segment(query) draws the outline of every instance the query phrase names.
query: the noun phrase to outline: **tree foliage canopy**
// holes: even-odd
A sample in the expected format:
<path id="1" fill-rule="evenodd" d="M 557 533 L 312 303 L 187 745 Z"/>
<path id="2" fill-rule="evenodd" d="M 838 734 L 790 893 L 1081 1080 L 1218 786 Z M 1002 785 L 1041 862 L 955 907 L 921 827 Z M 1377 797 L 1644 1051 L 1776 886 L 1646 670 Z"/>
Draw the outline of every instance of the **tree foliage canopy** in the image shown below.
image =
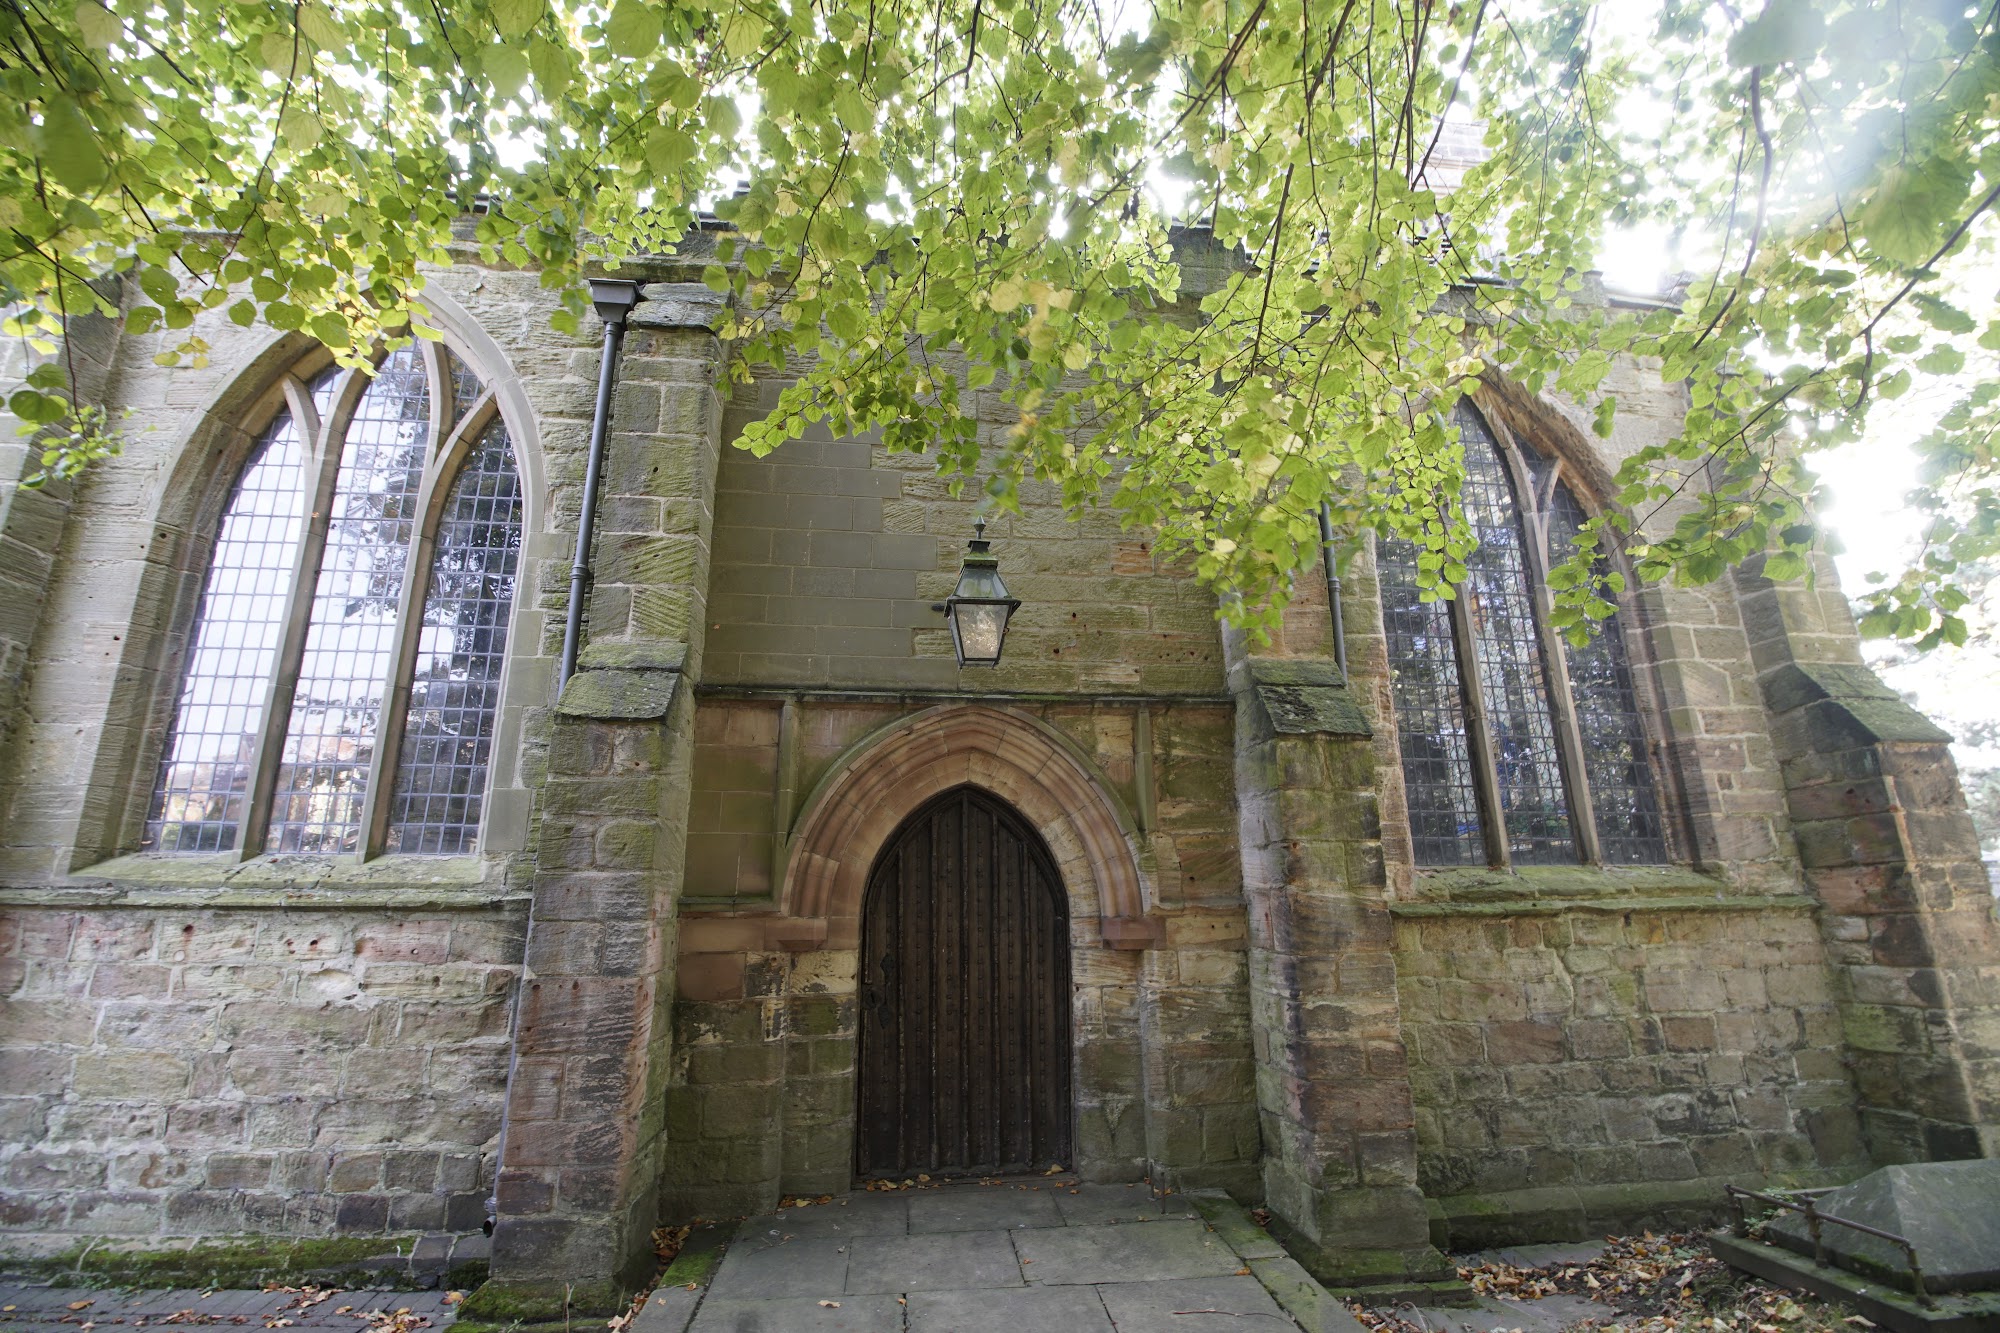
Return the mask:
<path id="1" fill-rule="evenodd" d="M 1620 513 L 1593 536 L 1626 549 L 1639 576 L 1705 580 L 1760 554 L 1775 577 L 1799 574 L 1814 542 L 1804 457 L 1859 437 L 1868 419 L 1928 378 L 1965 386 L 1920 443 L 1919 501 L 1936 519 L 1919 563 L 1870 602 L 1867 628 L 1934 640 L 1963 636 L 1954 570 L 2000 545 L 1993 205 L 2000 194 L 2000 37 L 1993 0 L 1658 1 L 1637 24 L 1629 0 L 424 0 L 5 0 L 0 19 L 0 281 L 19 332 L 52 354 L 65 316 L 115 310 L 100 277 L 128 268 L 143 298 L 122 311 L 128 329 L 184 331 L 170 356 L 201 356 L 197 312 L 301 330 L 350 355 L 422 318 L 421 266 L 446 260 L 453 221 L 473 211 L 486 259 L 539 267 L 574 328 L 584 268 L 675 248 L 708 210 L 732 226 L 708 279 L 735 293 L 724 330 L 744 367 L 810 353 L 811 366 L 745 443 L 763 451 L 813 421 L 927 452 L 1007 505 L 1023 477 L 1052 479 L 1075 505 L 1109 501 L 1196 567 L 1245 620 L 1263 617 L 1316 545 L 1322 503 L 1343 536 L 1371 530 L 1414 538 L 1438 587 L 1463 574 L 1452 406 L 1485 372 L 1574 397 L 1609 435 L 1619 404 L 1602 386 L 1619 353 L 1648 358 L 1692 395 L 1684 428 L 1625 462 Z M 1576 301 L 1605 227 L 1653 220 L 1683 236 L 1702 269 L 1665 299 L 1605 307 Z M 48 441 L 47 467 L 62 474 L 115 443 L 115 423 L 74 396 L 59 354 L 9 404 Z M 1184 300 L 1170 227 L 1200 223 L 1234 261 L 1213 289 Z M 1603 610 L 1604 585 L 1581 554 L 1562 577 L 1566 623 Z M 1441 171 L 1439 139 L 1455 123 L 1480 127 L 1484 160 Z M 981 433 L 972 393 L 1005 401 L 1012 428 Z"/>

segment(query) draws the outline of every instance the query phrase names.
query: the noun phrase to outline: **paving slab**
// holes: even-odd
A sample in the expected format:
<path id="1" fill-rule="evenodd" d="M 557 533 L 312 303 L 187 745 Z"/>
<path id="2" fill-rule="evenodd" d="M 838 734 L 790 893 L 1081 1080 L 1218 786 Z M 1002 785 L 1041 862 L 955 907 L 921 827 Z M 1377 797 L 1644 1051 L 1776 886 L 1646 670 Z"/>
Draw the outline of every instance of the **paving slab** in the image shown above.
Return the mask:
<path id="1" fill-rule="evenodd" d="M 945 1233 L 902 1237 L 859 1237 L 853 1241 L 845 1289 L 851 1293 L 908 1292 L 1023 1287 L 1022 1269 L 1007 1231 Z M 1021 1236 L 1059 1233 L 1049 1232 L 1019 1232 Z"/>
<path id="2" fill-rule="evenodd" d="M 832 1305 L 808 1297 L 759 1300 L 704 1300 L 687 1333 L 882 1333 L 903 1328 L 902 1308 L 894 1294 L 839 1296 Z"/>
<path id="3" fill-rule="evenodd" d="M 1234 1274 L 1241 1265 L 1238 1257 L 1200 1222 L 1175 1219 L 1140 1225 L 1079 1226 L 1013 1233 L 1029 1281 L 1038 1285 L 1122 1283 Z"/>
<path id="4" fill-rule="evenodd" d="M 1066 1223 L 1071 1226 L 1159 1220 L 1167 1216 L 1182 1217 L 1193 1216 L 1193 1210 L 1185 1196 L 1156 1197 L 1151 1187 L 1144 1184 L 1121 1185 L 1085 1183 L 1056 1192 L 1055 1201 Z"/>
<path id="5" fill-rule="evenodd" d="M 849 1265 L 849 1245 L 862 1243 L 836 1239 L 799 1239 L 765 1246 L 731 1246 L 710 1285 L 710 1298 L 755 1301 L 791 1297 L 833 1298 L 844 1292 Z"/>
<path id="6" fill-rule="evenodd" d="M 103 1296 L 102 1292 L 83 1289 L 60 1288 L 23 1285 L 0 1286 L 0 1306 L 15 1306 L 13 1313 L 21 1314 L 64 1311 L 69 1303 L 80 1300 L 96 1300 Z"/>
<path id="7" fill-rule="evenodd" d="M 1082 1286 L 914 1293 L 908 1297 L 908 1328 L 911 1333 L 1029 1333 L 1114 1333 L 1114 1326 L 1095 1288 Z"/>
<path id="8" fill-rule="evenodd" d="M 863 1235 L 902 1235 L 908 1232 L 908 1200 L 898 1195 L 860 1194 L 844 1200 L 784 1209 L 775 1213 L 753 1217 L 739 1227 L 731 1244 L 765 1245 L 789 1239 L 843 1239 Z"/>
<path id="9" fill-rule="evenodd" d="M 1504 1301 L 1486 1295 L 1479 1298 L 1475 1308 L 1397 1307 L 1395 1313 L 1413 1322 L 1419 1322 L 1438 1333 L 1553 1333 L 1573 1328 L 1587 1319 L 1602 1322 L 1616 1320 L 1619 1314 L 1612 1306 L 1579 1297 L 1559 1295 L 1524 1301 Z"/>
<path id="10" fill-rule="evenodd" d="M 645 1303 L 636 1313 L 627 1333 L 684 1333 L 703 1297 L 703 1292 L 698 1288 L 691 1290 L 685 1286 L 672 1286 L 657 1289 L 649 1295 Z"/>
<path id="11" fill-rule="evenodd" d="M 1299 1264 L 1288 1255 L 1282 1253 L 1272 1257 L 1250 1257 L 1247 1261 L 1255 1278 L 1300 1327 L 1310 1333 L 1366 1333 L 1365 1327 L 1343 1302 L 1331 1294 Z"/>
<path id="12" fill-rule="evenodd" d="M 909 1234 L 1004 1230 L 1062 1226 L 1065 1221 L 1051 1192 L 1038 1185 L 958 1188 L 912 1196 L 908 1201 Z"/>
<path id="13" fill-rule="evenodd" d="M 1557 1243 L 1515 1246 L 1480 1252 L 1465 1256 L 1459 1262 L 1464 1266 L 1476 1266 L 1488 1263 L 1496 1263 L 1527 1269 L 1584 1265 L 1600 1257 L 1606 1246 L 1601 1242 Z"/>
<path id="14" fill-rule="evenodd" d="M 1296 1326 L 1253 1276 L 1218 1277 L 1109 1284 L 1097 1288 L 1118 1333 L 1257 1333 L 1295 1333 Z"/>

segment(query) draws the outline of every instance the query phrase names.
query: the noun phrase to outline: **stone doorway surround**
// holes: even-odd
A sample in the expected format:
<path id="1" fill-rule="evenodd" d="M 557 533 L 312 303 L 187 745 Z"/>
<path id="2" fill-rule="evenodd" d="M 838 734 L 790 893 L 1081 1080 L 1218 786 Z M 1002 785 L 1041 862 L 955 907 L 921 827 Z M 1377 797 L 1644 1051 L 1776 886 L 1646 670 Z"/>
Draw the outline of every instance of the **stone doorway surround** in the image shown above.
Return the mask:
<path id="1" fill-rule="evenodd" d="M 1137 820 L 1088 757 L 1050 724 L 1024 711 L 982 702 L 948 702 L 891 720 L 851 743 L 805 796 L 795 817 L 779 822 L 777 891 L 765 905 L 682 909 L 665 1198 L 668 1217 L 720 1216 L 769 1209 L 782 1195 L 839 1192 L 852 1181 L 855 1122 L 856 978 L 863 894 L 874 862 L 905 819 L 939 794 L 968 785 L 1009 804 L 1044 841 L 1068 901 L 1072 978 L 1075 1160 L 1063 1163 L 1095 1182 L 1130 1181 L 1184 1167 L 1190 1184 L 1253 1183 L 1258 1145 L 1241 974 L 1241 916 L 1188 911 L 1180 924 L 1186 940 L 1170 939 L 1176 913 L 1162 909 L 1149 879 L 1150 857 Z M 1184 1069 L 1211 1079 L 1178 1100 L 1168 1074 L 1179 1053 Z M 1220 1160 L 1228 1181 L 1202 1174 Z M 1183 970 L 1181 946 L 1198 956 Z M 1234 1082 L 1214 1075 L 1225 1060 Z"/>

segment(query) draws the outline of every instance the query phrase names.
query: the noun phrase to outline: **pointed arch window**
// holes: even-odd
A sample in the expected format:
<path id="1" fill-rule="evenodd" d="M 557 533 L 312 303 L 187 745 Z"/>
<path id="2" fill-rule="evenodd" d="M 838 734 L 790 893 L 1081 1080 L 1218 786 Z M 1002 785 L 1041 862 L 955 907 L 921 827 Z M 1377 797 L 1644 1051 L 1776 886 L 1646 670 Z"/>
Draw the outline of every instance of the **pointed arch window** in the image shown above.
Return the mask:
<path id="1" fill-rule="evenodd" d="M 492 394 L 463 360 L 437 344 L 421 342 L 385 355 L 370 376 L 331 368 L 283 382 L 283 402 L 260 433 L 223 508 L 143 833 L 142 848 L 165 852 L 462 854 L 476 848 L 522 541 L 522 492 L 511 441 Z"/>
<path id="2" fill-rule="evenodd" d="M 1420 866 L 1605 863 L 1658 864 L 1668 859 L 1663 823 L 1624 632 L 1615 616 L 1597 625 L 1587 645 L 1575 648 L 1549 628 L 1547 570 L 1566 557 L 1586 517 L 1557 460 L 1521 446 L 1463 402 L 1457 417 L 1465 453 L 1464 517 L 1479 543 L 1451 600 L 1423 602 L 1417 592 L 1417 548 L 1399 538 L 1378 543 L 1378 568 L 1414 858 Z"/>

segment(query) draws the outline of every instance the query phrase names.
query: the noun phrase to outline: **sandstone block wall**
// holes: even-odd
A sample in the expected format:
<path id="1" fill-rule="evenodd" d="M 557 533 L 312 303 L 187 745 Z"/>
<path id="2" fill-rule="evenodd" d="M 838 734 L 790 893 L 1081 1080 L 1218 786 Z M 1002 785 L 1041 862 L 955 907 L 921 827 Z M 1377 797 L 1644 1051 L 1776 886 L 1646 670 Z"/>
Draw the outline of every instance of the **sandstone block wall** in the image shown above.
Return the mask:
<path id="1" fill-rule="evenodd" d="M 1396 924 L 1397 995 L 1410 1048 L 1421 1180 L 1453 1248 L 1477 1247 L 1501 1238 L 1580 1239 L 1641 1216 L 1704 1215 L 1719 1206 L 1723 1180 L 1811 1183 L 1865 1166 L 1867 1154 L 1840 1050 L 1841 1017 L 1811 911 L 1805 902 L 1728 911 L 1728 904 L 1663 903 L 1636 898 L 1589 905 L 1438 904 L 1400 910 Z"/>
<path id="2" fill-rule="evenodd" d="M 928 454 L 894 454 L 864 441 L 836 441 L 821 428 L 759 460 L 738 448 L 725 452 L 719 487 L 708 681 L 773 685 L 1176 694 L 1221 692 L 1222 672 L 1213 599 L 1185 572 L 1164 566 L 1144 533 L 1125 532 L 1111 513 L 1090 513 L 1072 523 L 1051 486 L 1023 484 L 1021 514 L 994 514 L 987 529 L 1009 590 L 1024 603 L 1012 623 L 1000 667 L 965 674 L 957 668 L 944 618 L 929 608 L 950 594 L 972 529 L 979 489 L 971 482 L 956 500 Z M 723 423 L 726 440 L 775 404 L 779 382 L 740 386 Z M 977 394 L 991 434 L 1011 422 L 997 395 Z"/>
<path id="3" fill-rule="evenodd" d="M 0 907 L 0 1225 L 10 1230 L 132 1236 L 477 1230 L 486 1217 L 507 1066 L 512 988 L 520 960 L 522 914 L 518 904 L 486 910 L 409 912 L 167 908 Z"/>

